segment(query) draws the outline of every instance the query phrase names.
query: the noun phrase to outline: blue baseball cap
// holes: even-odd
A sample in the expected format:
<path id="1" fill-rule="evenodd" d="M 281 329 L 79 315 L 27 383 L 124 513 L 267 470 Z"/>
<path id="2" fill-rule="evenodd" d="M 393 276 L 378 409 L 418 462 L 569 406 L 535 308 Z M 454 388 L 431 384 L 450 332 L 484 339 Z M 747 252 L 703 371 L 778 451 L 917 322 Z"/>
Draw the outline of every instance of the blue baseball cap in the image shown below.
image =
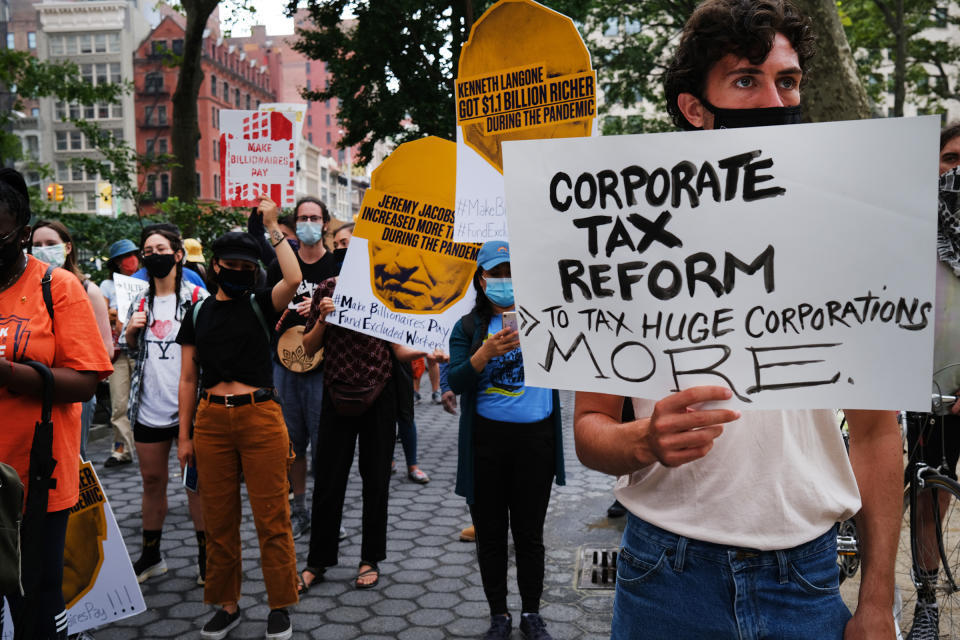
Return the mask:
<path id="1" fill-rule="evenodd" d="M 510 262 L 509 246 L 507 242 L 501 241 L 488 241 L 480 249 L 477 256 L 477 263 L 483 270 L 488 271 L 501 263 Z"/>
<path id="2" fill-rule="evenodd" d="M 121 239 L 111 244 L 109 250 L 109 259 L 112 260 L 117 257 L 132 253 L 138 252 L 138 248 L 130 239 Z"/>

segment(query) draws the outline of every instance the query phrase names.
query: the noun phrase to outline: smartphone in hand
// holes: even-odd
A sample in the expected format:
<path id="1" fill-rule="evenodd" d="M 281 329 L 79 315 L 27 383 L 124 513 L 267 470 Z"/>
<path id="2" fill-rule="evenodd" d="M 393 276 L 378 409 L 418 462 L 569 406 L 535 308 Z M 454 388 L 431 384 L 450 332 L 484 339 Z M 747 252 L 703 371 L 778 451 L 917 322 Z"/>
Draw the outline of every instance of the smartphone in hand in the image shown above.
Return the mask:
<path id="1" fill-rule="evenodd" d="M 184 487 L 193 492 L 198 494 L 198 475 L 196 466 L 189 464 L 185 466 L 182 474 Z"/>
<path id="2" fill-rule="evenodd" d="M 510 329 L 515 331 L 519 331 L 518 315 L 516 311 L 505 311 L 503 314 L 503 318 L 502 323 L 504 329 Z"/>

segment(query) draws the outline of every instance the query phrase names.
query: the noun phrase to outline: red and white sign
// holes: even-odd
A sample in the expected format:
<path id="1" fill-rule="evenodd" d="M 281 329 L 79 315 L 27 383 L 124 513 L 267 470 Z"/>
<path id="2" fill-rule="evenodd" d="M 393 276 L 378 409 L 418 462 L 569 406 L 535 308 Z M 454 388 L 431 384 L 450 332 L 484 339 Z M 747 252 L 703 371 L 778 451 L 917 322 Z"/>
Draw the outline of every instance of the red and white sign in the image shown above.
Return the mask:
<path id="1" fill-rule="evenodd" d="M 295 170 L 295 146 L 293 113 L 276 111 L 223 110 L 221 114 L 220 160 L 221 166 L 221 205 L 242 207 L 258 205 L 258 195 L 265 194 L 282 207 L 292 207 L 295 202 L 294 188 Z"/>

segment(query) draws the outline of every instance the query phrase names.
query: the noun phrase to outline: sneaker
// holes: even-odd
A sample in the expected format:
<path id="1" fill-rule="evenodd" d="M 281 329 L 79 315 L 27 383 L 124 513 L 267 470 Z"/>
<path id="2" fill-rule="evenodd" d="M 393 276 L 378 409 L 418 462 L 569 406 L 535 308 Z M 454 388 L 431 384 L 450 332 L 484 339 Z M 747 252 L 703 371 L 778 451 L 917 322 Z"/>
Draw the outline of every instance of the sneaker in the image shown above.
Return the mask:
<path id="1" fill-rule="evenodd" d="M 432 392 L 432 402 L 435 404 L 441 404 L 441 400 L 442 396 L 441 392 L 438 390 Z"/>
<path id="2" fill-rule="evenodd" d="M 286 640 L 292 637 L 292 626 L 288 612 L 284 609 L 276 609 L 270 611 L 267 620 L 267 628 L 265 637 L 269 640 Z"/>
<path id="3" fill-rule="evenodd" d="M 142 556 L 132 565 L 137 578 L 138 583 L 142 583 L 151 577 L 161 575 L 167 572 L 168 568 L 164 558 L 161 555 L 158 560 Z"/>
<path id="4" fill-rule="evenodd" d="M 413 394 L 414 404 L 419 404 L 421 401 L 421 394 L 416 391 L 415 390 Z"/>
<path id="5" fill-rule="evenodd" d="M 310 530 L 311 526 L 311 514 L 307 511 L 300 511 L 291 513 L 291 522 L 293 535 L 293 539 L 299 539 L 302 535 Z"/>
<path id="6" fill-rule="evenodd" d="M 510 636 L 512 628 L 512 618 L 509 613 L 502 615 L 495 615 L 491 616 L 491 625 L 481 640 L 508 640 Z"/>
<path id="7" fill-rule="evenodd" d="M 463 542 L 474 542 L 476 539 L 475 525 L 469 526 L 460 531 L 459 540 Z"/>
<path id="8" fill-rule="evenodd" d="M 240 621 L 240 608 L 232 614 L 221 608 L 214 615 L 203 627 L 201 631 L 201 638 L 208 640 L 221 640 L 226 637 L 229 631 L 238 625 Z"/>
<path id="9" fill-rule="evenodd" d="M 915 606 L 912 626 L 910 632 L 907 636 L 907 640 L 938 640 L 939 636 L 939 614 L 937 602 L 926 602 L 918 600 Z"/>
<path id="10" fill-rule="evenodd" d="M 112 453 L 105 461 L 103 465 L 106 468 L 110 468 L 130 464 L 132 463 L 132 456 L 120 454 Z"/>
<path id="11" fill-rule="evenodd" d="M 546 631 L 546 625 L 541 616 L 537 613 L 524 613 L 521 617 L 519 628 L 523 636 L 527 640 L 553 640 L 552 636 Z"/>

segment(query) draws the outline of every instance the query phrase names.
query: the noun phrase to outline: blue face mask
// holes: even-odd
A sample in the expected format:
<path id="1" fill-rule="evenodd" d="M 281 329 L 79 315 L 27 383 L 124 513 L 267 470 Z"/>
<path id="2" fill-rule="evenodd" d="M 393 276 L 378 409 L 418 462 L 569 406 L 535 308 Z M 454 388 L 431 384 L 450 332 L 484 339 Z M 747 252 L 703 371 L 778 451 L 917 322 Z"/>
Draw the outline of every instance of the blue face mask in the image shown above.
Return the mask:
<path id="1" fill-rule="evenodd" d="M 514 293 L 511 278 L 486 278 L 486 285 L 485 294 L 492 303 L 502 308 L 511 307 L 514 303 Z"/>
<path id="2" fill-rule="evenodd" d="M 322 223 L 316 222 L 304 222 L 297 222 L 296 234 L 300 241 L 307 245 L 313 246 L 322 240 L 323 234 L 323 227 Z"/>

